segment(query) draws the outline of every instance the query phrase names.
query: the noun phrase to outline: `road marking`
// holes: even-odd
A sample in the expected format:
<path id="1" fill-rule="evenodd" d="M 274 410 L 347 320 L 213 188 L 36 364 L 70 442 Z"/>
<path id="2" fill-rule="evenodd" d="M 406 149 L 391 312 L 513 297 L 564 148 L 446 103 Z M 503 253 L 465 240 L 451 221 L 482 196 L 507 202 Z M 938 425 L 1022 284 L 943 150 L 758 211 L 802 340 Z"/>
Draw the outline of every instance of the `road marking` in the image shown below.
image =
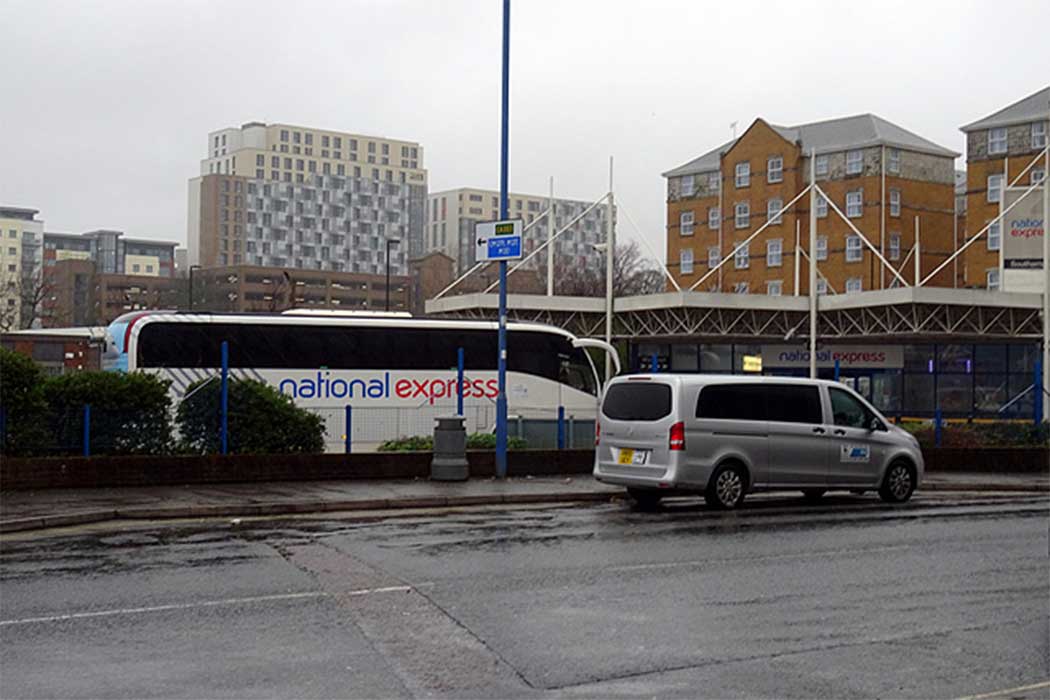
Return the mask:
<path id="1" fill-rule="evenodd" d="M 224 599 L 191 603 L 172 604 L 144 607 L 115 609 L 6 620 L 0 620 L 0 627 L 5 626 L 48 623 L 93 618 L 126 615 L 132 615 L 181 610 L 256 603 L 262 602 L 330 597 L 341 594 L 322 591 L 305 592 Z M 376 593 L 399 592 L 408 592 L 413 589 L 409 586 L 391 586 L 367 589 L 360 589 L 342 592 L 341 595 L 360 596 Z"/>
<path id="2" fill-rule="evenodd" d="M 982 694 L 963 697 L 957 700 L 985 700 L 1010 695 L 1017 693 L 1046 688 L 1050 688 L 1050 681 L 1045 681 L 1039 683 L 1000 690 Z"/>

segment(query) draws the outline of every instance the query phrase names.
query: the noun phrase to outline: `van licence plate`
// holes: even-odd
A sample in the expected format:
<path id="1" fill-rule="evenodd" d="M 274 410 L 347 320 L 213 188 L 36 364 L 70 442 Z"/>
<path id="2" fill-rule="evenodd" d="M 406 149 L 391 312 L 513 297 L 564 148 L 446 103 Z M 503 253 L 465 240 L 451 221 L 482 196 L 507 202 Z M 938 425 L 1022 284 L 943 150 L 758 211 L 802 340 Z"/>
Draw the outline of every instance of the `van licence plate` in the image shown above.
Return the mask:
<path id="1" fill-rule="evenodd" d="M 644 465 L 648 459 L 649 450 L 638 450 L 627 448 L 620 448 L 618 455 L 617 463 L 624 465 Z"/>

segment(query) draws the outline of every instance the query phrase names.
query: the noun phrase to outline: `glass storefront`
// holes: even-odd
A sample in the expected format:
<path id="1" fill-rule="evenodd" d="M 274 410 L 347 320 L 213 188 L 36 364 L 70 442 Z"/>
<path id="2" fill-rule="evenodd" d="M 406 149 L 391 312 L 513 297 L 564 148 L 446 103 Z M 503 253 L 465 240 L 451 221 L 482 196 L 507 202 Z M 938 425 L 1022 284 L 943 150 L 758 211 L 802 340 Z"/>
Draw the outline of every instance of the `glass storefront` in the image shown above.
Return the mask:
<path id="1" fill-rule="evenodd" d="M 1036 362 L 1041 355 L 1038 343 L 1009 343 L 987 344 L 947 343 L 943 344 L 870 345 L 826 345 L 818 349 L 818 373 L 821 378 L 834 379 L 836 359 L 839 364 L 839 380 L 851 386 L 890 417 L 932 417 L 939 407 L 945 417 L 1028 418 L 1032 416 Z M 743 373 L 744 356 L 761 357 L 763 375 L 808 376 L 809 357 L 808 348 L 802 345 L 655 343 L 637 343 L 630 346 L 630 370 L 637 372 L 651 372 L 654 360 L 658 372 Z"/>

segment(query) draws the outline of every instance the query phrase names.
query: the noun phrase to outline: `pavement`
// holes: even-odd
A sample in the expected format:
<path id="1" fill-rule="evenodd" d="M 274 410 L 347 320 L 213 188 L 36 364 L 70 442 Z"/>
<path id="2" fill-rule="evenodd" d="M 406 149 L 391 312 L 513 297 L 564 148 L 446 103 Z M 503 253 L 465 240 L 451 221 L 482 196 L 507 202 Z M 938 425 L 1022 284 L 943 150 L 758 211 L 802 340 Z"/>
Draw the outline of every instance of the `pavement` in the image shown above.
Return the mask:
<path id="1" fill-rule="evenodd" d="M 599 483 L 586 474 L 559 477 L 491 479 L 475 479 L 464 482 L 438 482 L 426 480 L 381 480 L 282 482 L 150 487 L 134 487 L 0 492 L 0 533 L 48 529 L 117 520 L 149 520 L 224 517 L 252 517 L 340 511 L 366 511 L 516 504 L 567 503 L 607 501 L 624 493 L 623 488 Z M 926 473 L 921 491 L 998 492 L 1050 492 L 1050 474 Z"/>

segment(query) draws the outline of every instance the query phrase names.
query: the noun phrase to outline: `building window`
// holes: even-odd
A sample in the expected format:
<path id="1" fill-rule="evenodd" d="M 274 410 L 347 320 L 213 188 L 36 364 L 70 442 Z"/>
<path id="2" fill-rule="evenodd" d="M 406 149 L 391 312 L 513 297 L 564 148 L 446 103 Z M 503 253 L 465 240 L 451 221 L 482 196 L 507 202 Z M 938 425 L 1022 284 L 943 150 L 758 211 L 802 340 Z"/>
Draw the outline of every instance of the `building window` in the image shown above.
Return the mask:
<path id="1" fill-rule="evenodd" d="M 1000 288 L 1000 270 L 997 268 L 991 268 L 986 270 L 986 286 L 989 291 L 998 291 Z"/>
<path id="2" fill-rule="evenodd" d="M 889 207 L 890 215 L 894 217 L 899 217 L 901 214 L 901 192 L 897 189 L 891 189 L 889 192 Z"/>
<path id="3" fill-rule="evenodd" d="M 767 203 L 767 219 L 772 224 L 778 224 L 782 223 L 782 215 L 780 211 L 783 207 L 783 201 L 779 198 L 769 199 Z"/>
<path id="4" fill-rule="evenodd" d="M 734 293 L 739 294 L 749 294 L 749 282 L 738 282 L 734 284 Z"/>
<path id="5" fill-rule="evenodd" d="M 1030 174 L 1030 184 L 1037 184 L 1043 181 L 1046 175 L 1045 169 L 1039 168 L 1033 168 Z"/>
<path id="6" fill-rule="evenodd" d="M 855 277 L 847 279 L 845 289 L 846 293 L 854 293 L 862 291 L 862 279 L 858 277 Z"/>
<path id="7" fill-rule="evenodd" d="M 286 130 L 281 130 L 280 135 L 280 141 L 285 142 L 289 141 L 289 132 Z"/>
<path id="8" fill-rule="evenodd" d="M 748 202 L 741 202 L 736 204 L 735 209 L 735 227 L 738 229 L 745 229 L 749 227 L 749 223 L 750 211 Z"/>
<path id="9" fill-rule="evenodd" d="M 783 181 L 783 158 L 780 156 L 769 157 L 767 161 L 767 183 L 778 183 Z"/>
<path id="10" fill-rule="evenodd" d="M 826 218 L 828 214 L 828 203 L 822 194 L 816 194 L 816 214 L 818 218 Z"/>
<path id="11" fill-rule="evenodd" d="M 690 211 L 680 213 L 680 235 L 685 236 L 692 236 L 694 232 L 694 213 Z"/>
<path id="12" fill-rule="evenodd" d="M 826 279 L 818 277 L 816 286 L 816 290 L 818 295 L 826 295 L 828 291 Z"/>
<path id="13" fill-rule="evenodd" d="M 887 168 L 887 172 L 894 174 L 898 174 L 900 171 L 900 150 L 896 148 L 888 148 Z"/>
<path id="14" fill-rule="evenodd" d="M 816 241 L 817 245 L 816 250 L 816 259 L 819 261 L 827 260 L 828 256 L 828 238 L 825 236 L 818 236 Z"/>
<path id="15" fill-rule="evenodd" d="M 712 269 L 718 266 L 721 262 L 720 248 L 716 246 L 708 248 L 708 266 Z"/>
<path id="16" fill-rule="evenodd" d="M 693 274 L 694 270 L 693 261 L 693 253 L 692 249 L 682 249 L 680 252 L 680 268 L 681 274 L 687 275 L 689 274 Z"/>
<path id="17" fill-rule="evenodd" d="M 815 173 L 818 176 L 827 176 L 829 171 L 829 161 L 827 155 L 816 156 Z"/>
<path id="18" fill-rule="evenodd" d="M 686 175 L 681 178 L 681 196 L 685 197 L 692 196 L 694 192 L 694 175 Z"/>
<path id="19" fill-rule="evenodd" d="M 846 255 L 845 257 L 847 262 L 858 262 L 862 260 L 863 256 L 863 244 L 860 237 L 855 235 L 851 235 L 846 237 Z"/>
<path id="20" fill-rule="evenodd" d="M 778 267 L 782 265 L 782 239 L 772 239 L 767 242 L 767 249 L 766 253 L 767 259 L 767 267 Z"/>
<path id="21" fill-rule="evenodd" d="M 708 189 L 713 193 L 717 193 L 720 188 L 720 173 L 716 172 L 708 174 Z"/>
<path id="22" fill-rule="evenodd" d="M 1001 230 L 1001 219 L 992 223 L 989 227 L 986 235 L 987 241 L 987 249 L 990 251 L 996 251 L 1000 250 L 1002 241 Z"/>
<path id="23" fill-rule="evenodd" d="M 710 229 L 718 229 L 720 224 L 720 211 L 719 207 L 711 207 L 708 211 L 708 225 Z"/>
<path id="24" fill-rule="evenodd" d="M 863 170 L 863 152 L 860 150 L 851 150 L 846 152 L 846 174 L 860 174 Z"/>
<path id="25" fill-rule="evenodd" d="M 782 296 L 783 282 L 779 280 L 766 281 L 767 295 L 772 296 Z"/>
<path id="26" fill-rule="evenodd" d="M 848 218 L 857 218 L 863 215 L 863 190 L 856 190 L 851 192 L 847 192 L 846 201 L 846 213 Z"/>
<path id="27" fill-rule="evenodd" d="M 891 233 L 889 239 L 888 260 L 895 261 L 900 259 L 901 249 L 901 233 Z"/>
<path id="28" fill-rule="evenodd" d="M 988 133 L 988 150 L 989 154 L 1002 154 L 1007 152 L 1007 128 L 996 128 L 990 129 Z"/>
<path id="29" fill-rule="evenodd" d="M 737 163 L 735 169 L 735 186 L 738 188 L 748 187 L 750 182 L 750 166 L 749 162 Z"/>
<path id="30" fill-rule="evenodd" d="M 738 248 L 734 256 L 734 267 L 737 269 L 745 269 L 749 268 L 749 245 L 744 245 Z"/>
<path id="31" fill-rule="evenodd" d="M 1003 174 L 996 174 L 994 175 L 989 175 L 987 179 L 987 201 L 990 203 L 996 203 L 1001 201 L 1002 194 Z"/>
<path id="32" fill-rule="evenodd" d="M 1047 122 L 1034 122 L 1031 126 L 1031 145 L 1033 149 L 1041 149 L 1046 147 L 1047 143 Z"/>

